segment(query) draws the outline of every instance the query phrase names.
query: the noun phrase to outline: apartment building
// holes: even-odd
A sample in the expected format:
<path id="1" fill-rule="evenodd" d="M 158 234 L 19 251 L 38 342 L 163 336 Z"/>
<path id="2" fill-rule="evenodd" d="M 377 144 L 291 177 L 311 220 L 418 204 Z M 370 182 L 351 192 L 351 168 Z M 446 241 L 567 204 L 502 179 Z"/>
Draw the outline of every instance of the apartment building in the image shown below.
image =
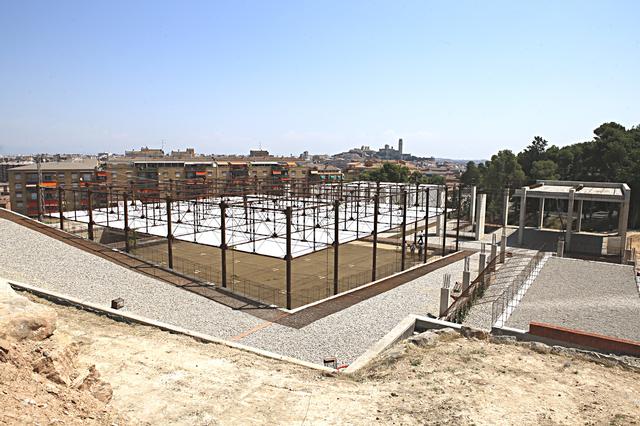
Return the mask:
<path id="1" fill-rule="evenodd" d="M 10 198 L 9 183 L 7 182 L 0 182 L 0 208 L 10 209 Z"/>
<path id="2" fill-rule="evenodd" d="M 40 164 L 41 181 L 39 185 L 38 164 L 31 164 L 8 169 L 10 200 L 12 210 L 25 215 L 33 217 L 38 216 L 38 188 L 42 199 L 42 208 L 44 212 L 57 211 L 58 207 L 58 199 L 57 188 L 62 187 L 66 189 L 79 189 L 87 184 L 97 182 L 97 175 L 98 161 L 94 159 L 84 159 L 80 161 L 46 162 Z M 79 191 L 75 197 L 66 197 L 66 209 L 76 209 L 86 207 L 87 203 L 86 193 Z"/>

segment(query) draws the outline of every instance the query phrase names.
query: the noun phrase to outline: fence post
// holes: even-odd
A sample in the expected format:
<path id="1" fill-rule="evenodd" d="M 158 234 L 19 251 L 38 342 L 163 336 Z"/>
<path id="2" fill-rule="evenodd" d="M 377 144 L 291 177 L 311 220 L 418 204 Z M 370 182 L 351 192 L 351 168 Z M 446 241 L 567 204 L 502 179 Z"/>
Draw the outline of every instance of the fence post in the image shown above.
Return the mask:
<path id="1" fill-rule="evenodd" d="M 58 204 L 59 222 L 59 226 L 60 230 L 64 230 L 64 226 L 63 205 L 63 188 L 59 186 L 58 187 Z"/>
<path id="2" fill-rule="evenodd" d="M 506 228 L 503 227 L 502 230 L 501 240 L 500 259 L 500 263 L 504 263 L 505 262 L 506 254 L 506 242 L 507 244 Z"/>
<path id="3" fill-rule="evenodd" d="M 172 204 L 171 197 L 167 195 L 166 199 L 167 221 L 167 244 L 168 264 L 169 268 L 173 270 L 173 257 L 172 242 L 173 238 L 172 231 L 172 222 L 171 213 Z"/>
<path id="4" fill-rule="evenodd" d="M 291 230 L 292 210 L 291 206 L 287 206 L 285 211 L 286 217 L 286 253 L 285 257 L 286 265 L 286 308 L 291 310 L 292 306 L 291 300 L 292 284 L 292 263 Z"/>

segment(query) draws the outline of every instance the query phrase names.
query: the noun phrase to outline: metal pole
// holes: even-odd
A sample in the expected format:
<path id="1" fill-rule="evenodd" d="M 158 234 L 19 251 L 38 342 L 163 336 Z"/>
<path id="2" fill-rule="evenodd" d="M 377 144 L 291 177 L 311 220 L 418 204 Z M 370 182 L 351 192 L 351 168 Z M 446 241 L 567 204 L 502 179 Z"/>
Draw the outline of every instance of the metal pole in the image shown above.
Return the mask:
<path id="1" fill-rule="evenodd" d="M 288 310 L 292 308 L 291 296 L 292 290 L 292 253 L 291 240 L 292 238 L 291 233 L 292 209 L 290 206 L 285 209 L 286 219 L 286 253 L 285 257 L 286 265 L 286 306 Z"/>
<path id="2" fill-rule="evenodd" d="M 93 223 L 92 195 L 92 191 L 89 189 L 87 189 L 87 196 L 88 200 L 87 204 L 88 212 L 88 237 L 92 242 L 94 239 L 94 232 L 93 228 L 94 222 Z"/>
<path id="3" fill-rule="evenodd" d="M 428 258 L 427 254 L 428 248 L 429 221 L 429 188 L 427 188 L 426 193 L 425 220 L 424 243 L 424 250 L 423 256 L 424 258 L 422 262 L 427 263 Z"/>
<path id="4" fill-rule="evenodd" d="M 64 226 L 63 205 L 63 189 L 59 185 L 58 190 L 58 202 L 59 222 L 59 226 L 60 230 L 64 230 Z"/>
<path id="5" fill-rule="evenodd" d="M 221 224 L 221 242 L 220 246 L 221 254 L 221 273 L 222 287 L 225 288 L 227 287 L 227 271 L 226 252 L 227 248 L 226 239 L 226 211 L 227 205 L 223 200 L 219 205 L 220 206 L 221 218 L 220 220 Z"/>
<path id="6" fill-rule="evenodd" d="M 124 207 L 123 211 L 124 217 L 124 228 L 125 246 L 125 250 L 128 254 L 130 251 L 129 232 L 128 211 L 128 207 L 127 202 L 128 202 L 127 198 L 128 198 L 126 191 L 123 194 L 123 201 Z"/>
<path id="7" fill-rule="evenodd" d="M 167 195 L 166 199 L 167 223 L 167 242 L 168 264 L 169 268 L 173 270 L 173 256 L 172 243 L 173 239 L 172 230 L 172 225 L 171 210 L 172 204 L 171 197 Z"/>
<path id="8" fill-rule="evenodd" d="M 405 270 L 406 254 L 406 222 L 407 200 L 407 193 L 406 189 L 403 189 L 402 196 L 403 211 L 402 222 L 402 227 L 401 260 L 401 270 Z"/>
<path id="9" fill-rule="evenodd" d="M 456 235 L 456 251 L 460 250 L 459 249 L 459 238 L 460 218 L 461 206 L 462 190 L 462 186 L 458 184 L 458 193 L 457 214 Z"/>
<path id="10" fill-rule="evenodd" d="M 376 280 L 377 256 L 378 226 L 379 201 L 379 191 L 374 196 L 374 212 L 373 235 L 373 245 L 372 243 L 373 248 L 372 269 L 372 281 Z"/>
<path id="11" fill-rule="evenodd" d="M 40 222 L 43 220 L 42 207 L 42 199 L 41 188 L 39 183 L 36 184 L 37 200 L 37 217 Z"/>
<path id="12" fill-rule="evenodd" d="M 446 184 L 444 186 L 444 202 L 443 221 L 442 252 L 442 256 L 445 256 L 446 237 L 447 221 L 447 206 L 448 192 L 448 188 Z"/>
<path id="13" fill-rule="evenodd" d="M 334 249 L 334 256 L 333 279 L 334 295 L 338 294 L 339 266 L 339 210 L 340 202 L 335 200 L 334 205 L 334 243 L 333 241 Z M 342 190 L 342 180 L 341 182 L 341 192 Z"/>

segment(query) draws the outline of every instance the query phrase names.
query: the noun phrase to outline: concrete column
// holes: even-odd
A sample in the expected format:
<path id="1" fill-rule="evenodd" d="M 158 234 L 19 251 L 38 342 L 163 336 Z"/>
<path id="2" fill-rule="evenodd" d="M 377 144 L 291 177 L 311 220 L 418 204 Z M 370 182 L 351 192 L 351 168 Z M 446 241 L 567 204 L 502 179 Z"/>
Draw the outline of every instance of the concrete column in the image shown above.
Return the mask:
<path id="1" fill-rule="evenodd" d="M 464 262 L 463 279 L 462 288 L 462 292 L 466 291 L 470 284 L 470 267 L 469 262 L 470 264 L 470 259 L 469 257 L 465 257 Z"/>
<path id="2" fill-rule="evenodd" d="M 565 246 L 565 251 L 571 251 L 571 242 L 573 223 L 573 213 L 575 201 L 575 189 L 571 188 L 569 191 L 569 199 L 567 213 L 566 227 Z"/>
<path id="3" fill-rule="evenodd" d="M 475 240 L 481 240 L 484 236 L 485 223 L 486 211 L 486 202 L 487 194 L 478 194 L 477 198 L 476 207 L 476 213 L 475 217 L 476 221 L 475 234 Z"/>
<path id="4" fill-rule="evenodd" d="M 564 240 L 560 239 L 559 239 L 557 245 L 557 251 L 556 256 L 559 257 L 564 257 Z"/>
<path id="5" fill-rule="evenodd" d="M 483 243 L 481 247 L 481 251 L 479 257 L 479 273 L 480 273 L 485 269 L 486 265 L 486 255 L 485 244 Z M 484 275 L 483 273 L 482 283 L 485 284 Z"/>
<path id="6" fill-rule="evenodd" d="M 436 216 L 436 237 L 439 237 L 443 235 L 443 231 L 444 218 L 443 214 L 439 213 Z M 436 201 L 437 212 L 440 212 L 443 207 L 445 194 L 443 189 L 438 188 L 437 192 Z"/>
<path id="7" fill-rule="evenodd" d="M 506 258 L 506 247 L 507 237 L 505 232 L 504 231 L 501 237 L 500 257 L 500 263 L 504 263 Z"/>
<path id="8" fill-rule="evenodd" d="M 524 232 L 526 216 L 526 205 L 527 191 L 528 187 L 524 187 L 522 190 L 521 200 L 520 207 L 519 228 L 518 233 L 518 244 L 521 245 L 523 244 L 524 236 Z"/>
<path id="9" fill-rule="evenodd" d="M 449 306 L 449 304 L 451 289 L 448 287 L 443 287 L 441 288 L 440 297 L 440 305 L 439 316 L 441 316 L 445 313 Z"/>
<path id="10" fill-rule="evenodd" d="M 583 200 L 579 200 L 578 203 L 578 212 L 577 217 L 576 232 L 581 232 L 582 219 L 583 207 Z"/>
<path id="11" fill-rule="evenodd" d="M 504 192 L 503 205 L 503 225 L 505 228 L 508 224 L 509 201 L 509 190 L 507 187 Z"/>
<path id="12" fill-rule="evenodd" d="M 470 223 L 472 227 L 475 225 L 476 217 L 476 203 L 477 189 L 476 185 L 471 187 L 470 208 Z"/>
<path id="13" fill-rule="evenodd" d="M 626 249 L 626 239 L 627 233 L 628 221 L 630 202 L 630 191 L 628 187 L 623 189 L 624 197 L 625 197 L 624 202 L 620 204 L 619 214 L 618 233 L 620 237 L 620 244 L 621 254 L 624 254 L 624 250 Z"/>
<path id="14" fill-rule="evenodd" d="M 544 197 L 539 199 L 539 218 L 538 229 L 542 229 L 544 224 L 545 201 Z"/>

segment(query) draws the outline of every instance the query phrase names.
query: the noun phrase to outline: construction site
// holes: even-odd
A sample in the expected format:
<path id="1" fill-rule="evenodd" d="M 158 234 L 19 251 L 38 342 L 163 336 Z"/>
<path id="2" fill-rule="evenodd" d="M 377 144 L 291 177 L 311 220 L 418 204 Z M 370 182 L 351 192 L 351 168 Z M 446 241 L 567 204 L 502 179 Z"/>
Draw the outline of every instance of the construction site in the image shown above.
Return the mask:
<path id="1" fill-rule="evenodd" d="M 143 259 L 264 304 L 293 309 L 362 286 L 458 250 L 461 232 L 470 221 L 471 193 L 456 188 L 450 196 L 445 186 L 365 182 L 307 184 L 295 186 L 264 181 L 238 182 L 232 186 L 216 181 L 198 184 L 191 181 L 173 181 L 166 184 L 155 184 L 139 179 L 122 188 L 94 184 L 76 189 L 43 186 L 38 192 L 41 199 L 41 220 L 59 225 L 60 230 L 72 232 Z M 440 237 L 448 226 L 453 231 L 449 239 Z M 445 218 L 452 216 L 455 223 L 447 225 Z"/>
<path id="2" fill-rule="evenodd" d="M 498 221 L 487 213 L 488 195 L 470 187 L 355 181 L 293 186 L 256 182 L 235 185 L 173 181 L 165 186 L 139 180 L 121 188 L 92 185 L 69 189 L 61 185 L 38 188 L 39 218 L 32 219 L 0 208 L 0 321 L 0 366 L 10 380 L 0 387 L 0 402 L 10 408 L 2 419 L 13 424 L 20 406 L 26 406 L 32 421 L 53 421 L 55 417 L 101 424 L 169 421 L 184 424 L 207 424 L 223 418 L 232 423 L 375 421 L 417 424 L 447 422 L 493 424 L 496 416 L 486 408 L 493 404 L 509 423 L 571 423 L 575 420 L 622 424 L 639 421 L 637 375 L 640 370 L 640 289 L 637 278 L 636 235 L 624 227 L 630 194 L 626 184 L 545 181 L 500 194 Z M 219 395 L 230 388 L 234 399 L 258 407 L 251 416 L 227 404 L 212 412 L 200 395 Z M 496 400 L 486 386 L 498 387 L 506 394 L 531 394 L 532 399 Z M 192 394 L 192 402 L 179 410 L 172 405 L 175 389 Z M 130 351 L 143 372 L 121 368 Z M 289 409 L 271 411 L 262 403 L 275 398 Z M 148 364 L 156 345 L 166 354 L 161 363 Z M 554 210 L 545 209 L 541 198 L 555 198 Z M 450 394 L 459 396 L 456 403 L 467 408 L 452 410 Z M 37 409 L 41 403 L 56 407 L 48 415 Z M 277 390 L 285 381 L 291 385 L 286 395 Z M 377 409 L 364 403 L 364 396 L 374 398 Z M 14 401 L 2 395 L 25 393 Z M 262 391 L 246 393 L 246 383 Z M 605 227 L 591 220 L 606 217 Z M 153 394 L 154 404 L 141 411 Z M 326 408 L 338 404 L 341 414 Z"/>

